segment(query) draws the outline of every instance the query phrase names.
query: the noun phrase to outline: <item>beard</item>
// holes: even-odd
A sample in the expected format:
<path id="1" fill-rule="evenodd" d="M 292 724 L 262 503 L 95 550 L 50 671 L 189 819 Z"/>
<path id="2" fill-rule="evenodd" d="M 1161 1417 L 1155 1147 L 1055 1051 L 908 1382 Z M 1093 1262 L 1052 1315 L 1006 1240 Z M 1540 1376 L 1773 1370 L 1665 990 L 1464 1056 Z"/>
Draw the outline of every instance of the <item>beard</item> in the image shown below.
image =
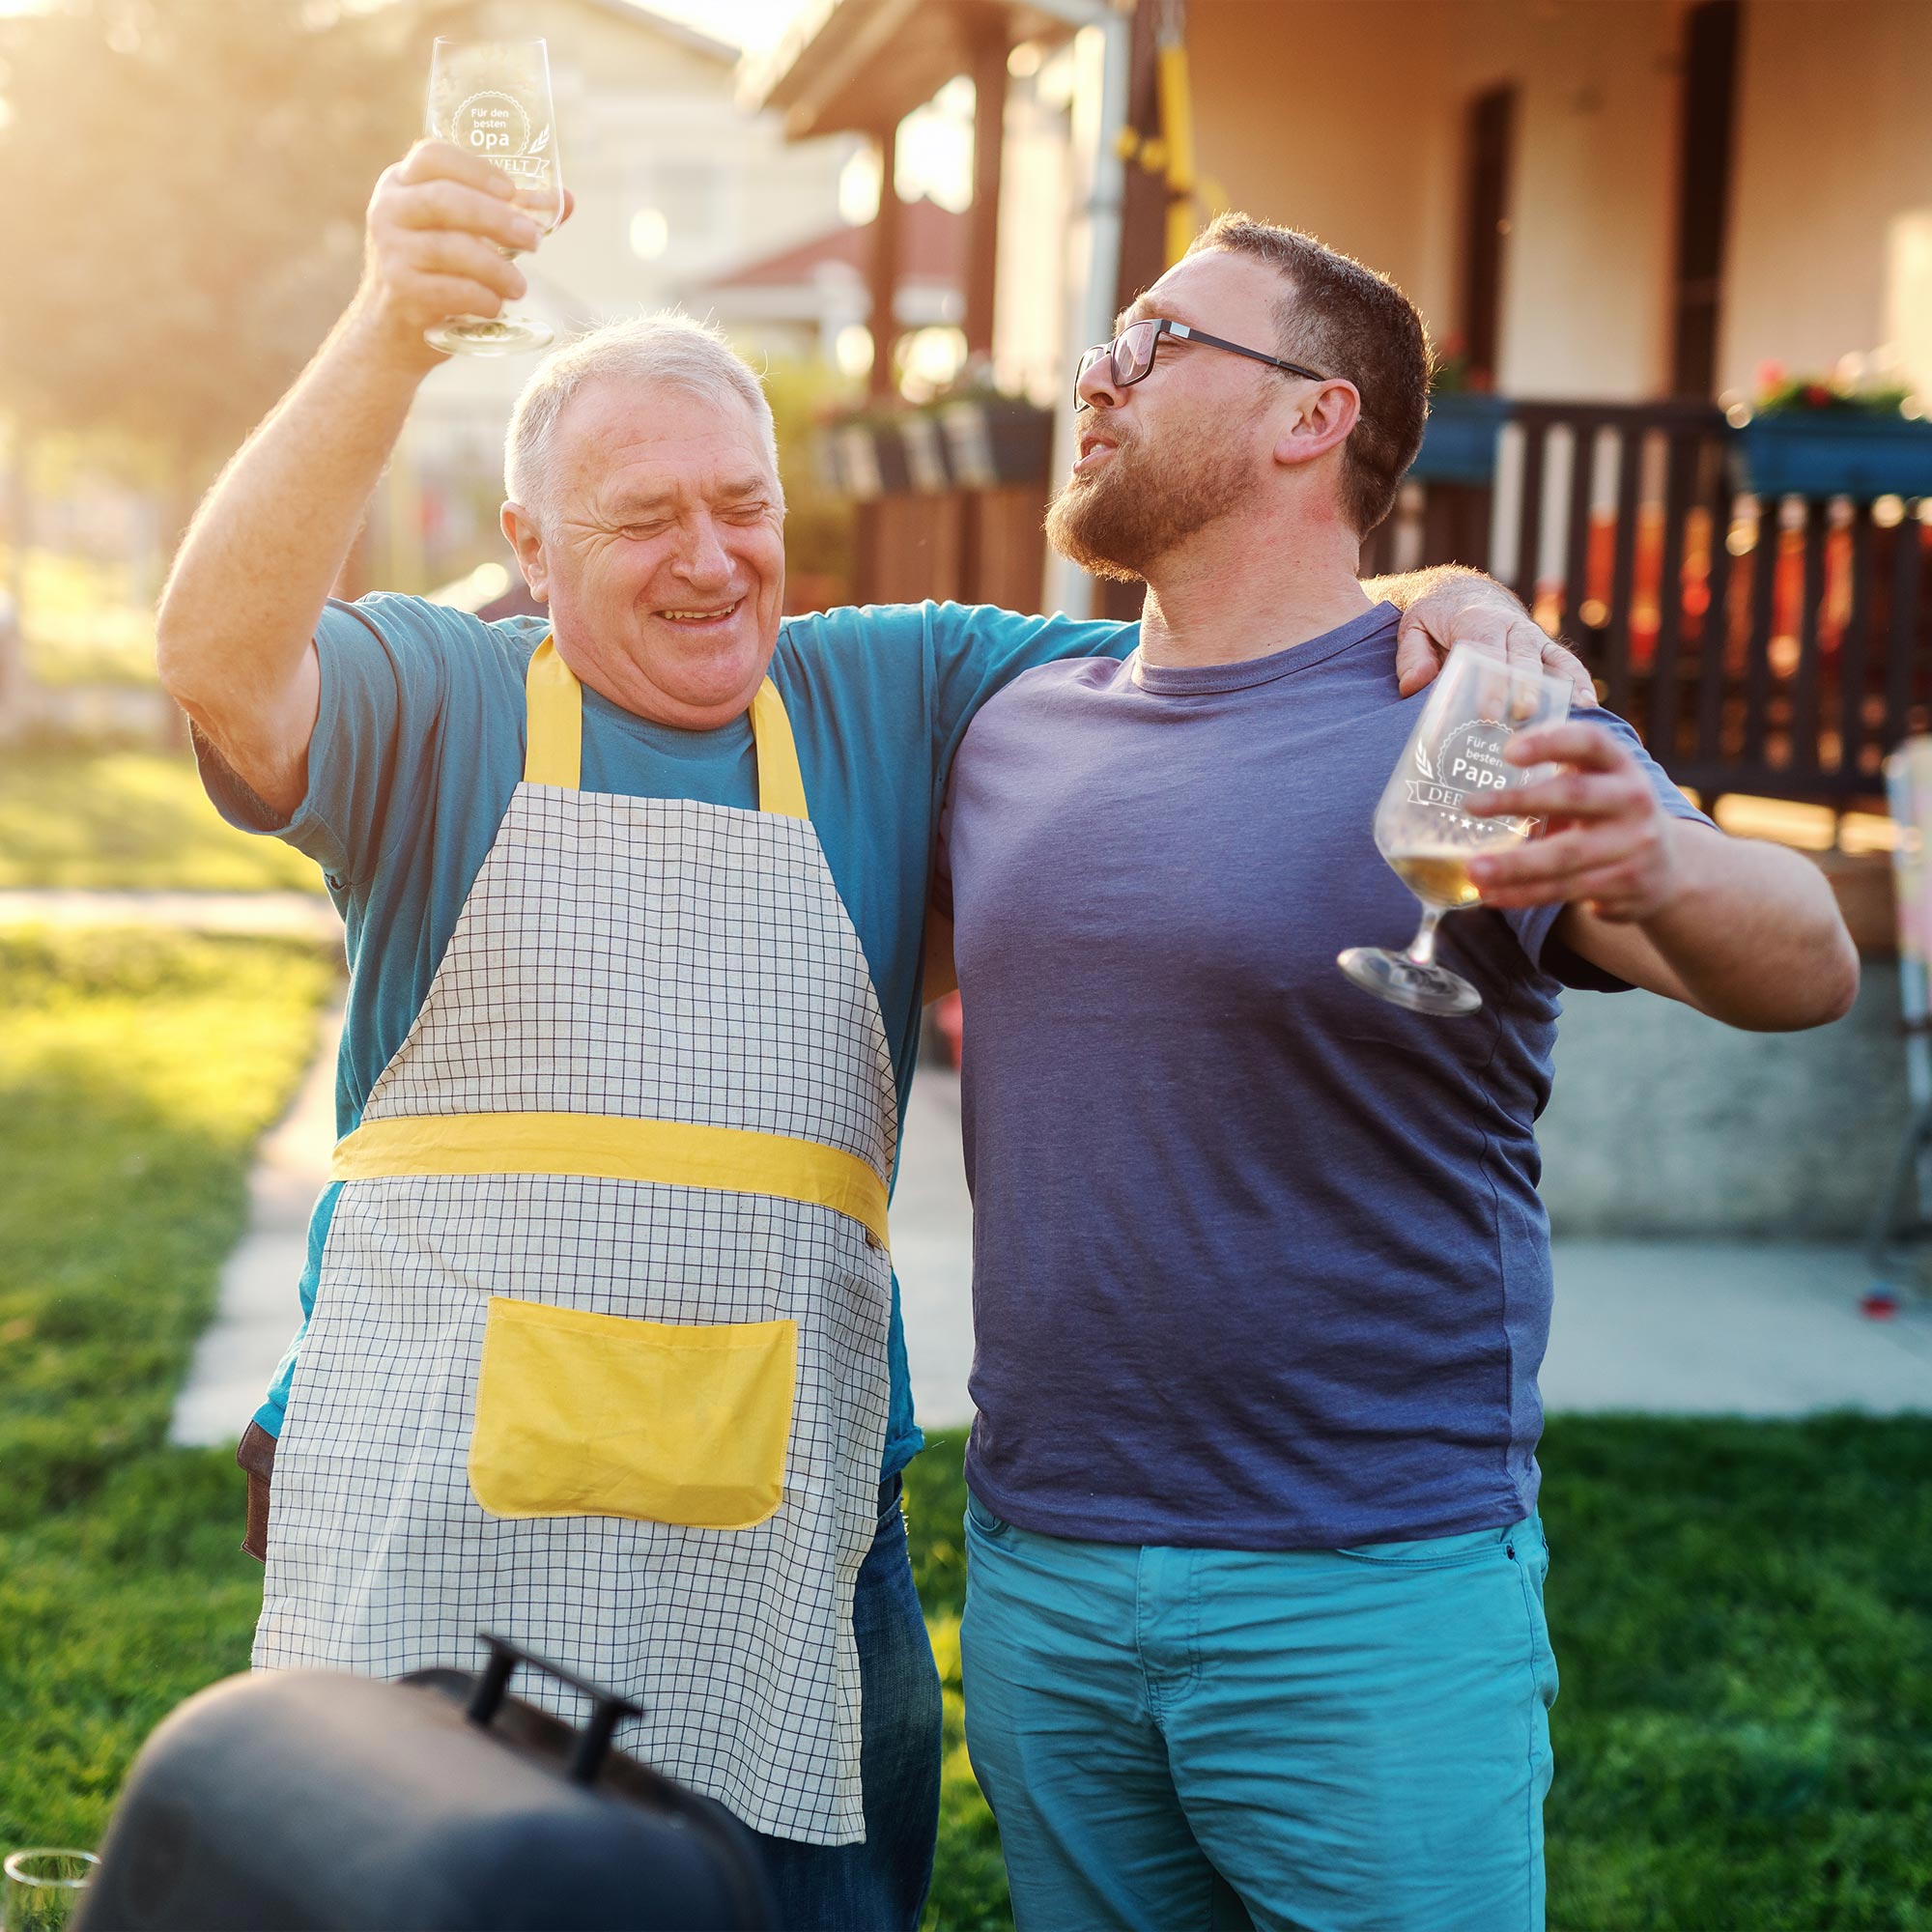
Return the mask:
<path id="1" fill-rule="evenodd" d="M 1165 552 L 1225 516 L 1238 511 L 1255 494 L 1257 480 L 1250 456 L 1233 440 L 1197 428 L 1156 461 L 1139 432 L 1110 424 L 1108 434 L 1117 440 L 1114 459 L 1093 475 L 1070 475 L 1049 504 L 1044 530 L 1054 550 L 1089 573 L 1115 582 L 1141 581 Z"/>

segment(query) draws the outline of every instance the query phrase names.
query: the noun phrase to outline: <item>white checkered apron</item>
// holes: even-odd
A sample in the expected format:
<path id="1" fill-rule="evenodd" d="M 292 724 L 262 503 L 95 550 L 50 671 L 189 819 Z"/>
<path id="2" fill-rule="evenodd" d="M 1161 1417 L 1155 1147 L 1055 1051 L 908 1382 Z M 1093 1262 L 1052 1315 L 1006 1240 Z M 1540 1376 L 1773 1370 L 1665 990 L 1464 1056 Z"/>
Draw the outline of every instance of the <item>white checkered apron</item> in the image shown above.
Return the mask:
<path id="1" fill-rule="evenodd" d="M 645 1714 L 619 1733 L 620 1744 L 766 1833 L 823 1845 L 862 1840 L 859 1665 L 851 1620 L 856 1575 L 873 1538 L 888 1398 L 889 1257 L 853 1213 L 778 1193 L 561 1172 L 416 1173 L 347 1179 L 339 1196 L 276 1456 L 257 1667 L 328 1667 L 389 1677 L 429 1665 L 476 1666 L 478 1630 L 494 1630 L 638 1701 Z M 519 785 L 413 1028 L 371 1094 L 362 1125 L 453 1116 L 587 1116 L 785 1137 L 856 1156 L 884 1196 L 897 1132 L 893 1066 L 866 959 L 809 818 L 758 811 L 576 791 L 573 746 L 568 783 Z M 777 1512 L 752 1528 L 719 1530 L 595 1513 L 500 1517 L 480 1506 L 467 1474 L 485 1322 L 492 1296 L 666 1324 L 797 1321 L 796 1390 Z M 575 1719 L 576 1693 L 532 1678 L 518 1690 Z M 758 730 L 761 775 L 777 737 L 797 783 L 788 732 Z M 539 689 L 532 665 L 531 772 L 537 771 Z"/>

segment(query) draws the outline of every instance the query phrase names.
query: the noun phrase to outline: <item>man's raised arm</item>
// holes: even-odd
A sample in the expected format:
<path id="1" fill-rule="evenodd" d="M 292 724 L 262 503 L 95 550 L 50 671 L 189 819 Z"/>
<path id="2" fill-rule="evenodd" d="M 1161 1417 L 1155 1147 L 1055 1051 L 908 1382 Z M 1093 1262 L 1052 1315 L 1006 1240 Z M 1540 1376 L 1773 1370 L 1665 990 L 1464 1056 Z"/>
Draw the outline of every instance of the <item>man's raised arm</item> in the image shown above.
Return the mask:
<path id="1" fill-rule="evenodd" d="M 525 292 L 525 278 L 500 249 L 534 247 L 538 230 L 511 204 L 512 185 L 500 172 L 442 143 L 421 143 L 381 177 L 369 208 L 365 268 L 356 296 L 310 365 L 227 467 L 191 524 L 162 596 L 156 626 L 160 680 L 243 781 L 272 810 L 292 813 L 306 791 L 308 748 L 319 708 L 320 670 L 313 639 L 321 612 L 423 377 L 444 358 L 424 340 L 424 329 L 458 314 L 493 316 Z"/>

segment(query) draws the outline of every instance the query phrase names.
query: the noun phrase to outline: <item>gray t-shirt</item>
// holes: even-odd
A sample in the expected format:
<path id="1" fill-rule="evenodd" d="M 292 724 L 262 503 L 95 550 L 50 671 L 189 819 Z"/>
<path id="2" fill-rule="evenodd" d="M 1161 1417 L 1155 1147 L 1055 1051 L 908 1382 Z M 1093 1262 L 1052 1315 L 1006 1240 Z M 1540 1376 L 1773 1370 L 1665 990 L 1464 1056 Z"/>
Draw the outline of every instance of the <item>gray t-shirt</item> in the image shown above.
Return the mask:
<path id="1" fill-rule="evenodd" d="M 1485 1005 L 1472 1018 L 1418 1016 L 1359 991 L 1335 967 L 1344 947 L 1406 943 L 1419 909 L 1373 844 L 1375 807 L 1417 714 L 1395 690 L 1395 611 L 1383 605 L 1338 630 L 1260 661 L 1194 669 L 1094 660 L 1029 670 L 980 710 L 956 759 L 942 831 L 941 895 L 950 888 L 964 1008 L 964 1132 L 975 1208 L 976 1421 L 966 1468 L 972 1489 L 997 1515 L 1042 1533 L 1103 1541 L 1263 1549 L 1340 1547 L 1498 1527 L 1533 1511 L 1551 1275 L 1533 1125 L 1549 1093 L 1560 983 L 1616 986 L 1549 937 L 1557 910 L 1461 912 L 1443 923 L 1438 957 L 1477 984 Z M 1655 765 L 1642 759 L 1669 810 L 1698 816 Z M 1628 724 L 1597 711 L 1585 714 L 1636 749 Z"/>

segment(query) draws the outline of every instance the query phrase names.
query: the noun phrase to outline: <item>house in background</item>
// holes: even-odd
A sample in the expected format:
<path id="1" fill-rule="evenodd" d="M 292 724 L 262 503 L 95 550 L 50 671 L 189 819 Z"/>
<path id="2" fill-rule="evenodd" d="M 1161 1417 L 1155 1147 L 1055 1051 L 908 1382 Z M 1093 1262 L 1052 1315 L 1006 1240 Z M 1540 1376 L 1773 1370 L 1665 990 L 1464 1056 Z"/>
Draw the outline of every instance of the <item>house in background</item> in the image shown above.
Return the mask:
<path id="1" fill-rule="evenodd" d="M 1844 807 L 1876 799 L 1884 751 L 1932 717 L 1924 527 L 1913 506 L 1932 496 L 1932 429 L 1893 419 L 1825 468 L 1768 416 L 1741 433 L 1719 409 L 1747 395 L 1762 362 L 1827 372 L 1848 355 L 1896 367 L 1932 396 L 1932 132 L 1918 79 L 1932 70 L 1932 9 L 1919 0 L 1136 0 L 1118 8 L 1066 0 L 907 7 L 903 0 L 828 0 L 747 82 L 795 139 L 868 131 L 889 152 L 896 124 L 941 78 L 973 77 L 977 142 L 966 327 L 1011 385 L 1058 397 L 1081 349 L 1170 259 L 1177 205 L 1183 238 L 1227 205 L 1307 230 L 1396 277 L 1460 356 L 1476 398 L 1444 398 L 1405 502 L 1365 550 L 1378 568 L 1456 559 L 1494 569 L 1572 636 L 1686 785 Z M 1130 611 L 1134 598 L 1049 565 L 1040 589 L 1048 606 Z M 1041 136 L 1062 155 L 1057 172 L 1039 165 Z"/>
<path id="2" fill-rule="evenodd" d="M 1889 345 L 1932 394 L 1932 126 L 1924 112 L 1924 75 L 1932 71 L 1932 10 L 1913 0 L 1275 0 L 1267 34 L 1251 32 L 1256 10 L 1206 0 L 1187 9 L 1185 37 L 1195 90 L 1199 166 L 1235 206 L 1312 231 L 1396 277 L 1441 334 L 1457 334 L 1508 395 L 1630 401 L 1749 389 L 1761 361 L 1826 370 L 1841 356 Z M 1374 94 L 1307 85 L 1309 51 L 1320 49 L 1325 73 L 1359 72 Z"/>
<path id="3" fill-rule="evenodd" d="M 871 362 L 871 255 L 877 225 L 839 224 L 795 244 L 688 284 L 678 298 L 691 312 L 710 317 L 744 350 L 795 358 L 817 357 L 830 366 L 864 375 Z M 957 327 L 963 318 L 969 218 L 924 198 L 905 203 L 893 325 L 900 332 Z M 854 351 L 854 332 L 864 337 Z"/>
<path id="4" fill-rule="evenodd" d="M 963 299 L 958 316 L 960 365 L 1014 395 L 1049 407 L 1061 387 L 1068 305 L 1093 279 L 1084 243 L 1104 65 L 1101 34 L 1080 32 L 1082 23 L 1121 19 L 1098 0 L 816 0 L 771 52 L 746 66 L 739 96 L 750 110 L 778 115 L 791 140 L 860 135 L 874 146 L 881 190 L 867 255 L 871 412 L 887 411 L 899 395 L 907 358 L 895 353 L 908 326 L 892 298 L 916 242 L 919 204 L 901 201 L 895 189 L 909 120 L 937 95 L 963 96 L 972 124 L 971 201 L 963 222 Z M 857 504 L 857 591 L 862 601 L 952 597 L 1031 605 L 1038 601 L 1044 552 L 1040 524 L 1046 470 L 957 491 L 932 487 L 939 446 L 929 432 L 913 454 L 919 488 L 870 497 Z"/>
<path id="5" fill-rule="evenodd" d="M 1733 826 L 1815 849 L 1875 955 L 1891 941 L 1881 759 L 1932 722 L 1932 427 L 1905 418 L 1747 418 L 1761 363 L 1824 374 L 1848 357 L 1897 369 L 1932 401 L 1932 122 L 1921 101 L 1932 60 L 1932 5 L 1904 0 L 1080 0 L 910 7 L 905 0 L 824 0 L 746 86 L 799 139 L 866 132 L 889 155 L 898 121 L 946 80 L 973 76 L 978 145 L 967 310 L 1005 384 L 1057 402 L 1064 449 L 1030 491 L 1034 526 L 1064 456 L 1076 355 L 1220 207 L 1303 229 L 1391 274 L 1415 298 L 1439 342 L 1455 339 L 1465 393 L 1439 396 L 1412 483 L 1363 552 L 1371 569 L 1460 560 L 1492 569 L 1570 639 L 1669 772 Z M 1580 1002 L 1567 1026 L 1565 1094 L 1548 1122 L 1554 1214 L 1573 1231 L 1848 1233 L 1869 1208 L 1903 1118 L 1895 987 L 1878 968 L 1854 1018 L 1816 1036 L 1775 1041 L 1697 1027 L 1661 1003 Z M 994 493 L 962 487 L 866 506 L 896 541 L 863 551 L 862 594 L 980 594 L 949 531 L 985 514 Z M 1042 560 L 1041 606 L 1133 615 L 1139 597 Z"/>

